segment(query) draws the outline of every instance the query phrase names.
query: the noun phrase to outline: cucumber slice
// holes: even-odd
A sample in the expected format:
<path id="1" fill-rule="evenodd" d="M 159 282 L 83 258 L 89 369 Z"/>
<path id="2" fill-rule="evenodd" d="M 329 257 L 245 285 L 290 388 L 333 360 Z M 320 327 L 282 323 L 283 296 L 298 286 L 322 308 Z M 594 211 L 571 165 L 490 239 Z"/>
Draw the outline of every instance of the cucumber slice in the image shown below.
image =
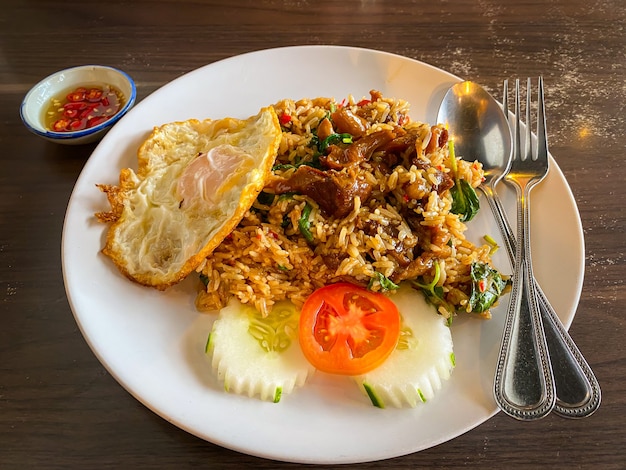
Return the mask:
<path id="1" fill-rule="evenodd" d="M 402 286 L 392 298 L 403 318 L 401 336 L 397 348 L 382 365 L 368 373 L 354 378 L 362 390 L 370 399 L 373 405 L 382 408 L 389 406 L 399 407 L 407 406 L 414 407 L 433 398 L 442 385 L 442 381 L 449 378 L 455 363 L 451 333 L 445 319 L 439 315 L 431 305 L 427 303 L 423 295 L 408 286 Z"/>
<path id="2" fill-rule="evenodd" d="M 249 396 L 257 396 L 266 401 L 278 402 L 284 394 L 292 392 L 295 387 L 303 385 L 314 369 L 304 357 L 298 343 L 298 328 L 299 314 L 294 305 L 287 301 L 277 303 L 267 317 L 263 317 L 256 309 L 233 300 L 220 311 L 219 318 L 215 321 L 206 346 L 206 353 L 212 356 L 212 366 L 219 380 L 223 382 L 226 391 Z"/>

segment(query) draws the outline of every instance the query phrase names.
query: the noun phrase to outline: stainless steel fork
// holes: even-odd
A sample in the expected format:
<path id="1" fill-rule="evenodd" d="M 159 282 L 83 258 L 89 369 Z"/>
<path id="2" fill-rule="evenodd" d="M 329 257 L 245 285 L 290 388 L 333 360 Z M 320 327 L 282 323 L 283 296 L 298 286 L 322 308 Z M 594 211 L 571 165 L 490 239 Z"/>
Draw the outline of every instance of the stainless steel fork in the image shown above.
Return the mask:
<path id="1" fill-rule="evenodd" d="M 598 382 L 591 368 L 561 322 L 548 300 L 535 279 L 533 279 L 553 372 L 556 389 L 556 401 L 554 412 L 561 416 L 569 418 L 581 418 L 589 416 L 597 410 L 601 402 L 601 390 Z M 496 216 L 500 219 L 500 226 L 508 255 L 513 266 L 515 262 L 516 250 L 516 239 L 497 193 L 494 193 L 492 209 L 497 212 Z M 508 81 L 505 80 L 503 90 L 503 108 L 505 116 L 509 119 L 508 92 Z M 547 142 L 544 125 L 544 136 L 538 136 Z"/>
<path id="2" fill-rule="evenodd" d="M 532 188 L 544 179 L 549 168 L 545 119 L 543 81 L 540 77 L 538 86 L 537 149 L 533 153 L 532 148 L 530 115 L 531 101 L 531 82 L 528 78 L 526 98 L 526 125 L 524 154 L 522 150 L 520 116 L 520 83 L 516 79 L 515 98 L 515 116 L 514 151 L 510 170 L 504 179 L 515 186 L 517 194 L 518 231 L 510 302 L 506 317 L 501 349 L 496 370 L 494 393 L 496 401 L 502 410 L 507 414 L 521 420 L 535 420 L 543 417 L 552 411 L 556 402 L 556 389 L 537 299 L 532 268 L 530 234 L 530 209 L 529 198 Z"/>

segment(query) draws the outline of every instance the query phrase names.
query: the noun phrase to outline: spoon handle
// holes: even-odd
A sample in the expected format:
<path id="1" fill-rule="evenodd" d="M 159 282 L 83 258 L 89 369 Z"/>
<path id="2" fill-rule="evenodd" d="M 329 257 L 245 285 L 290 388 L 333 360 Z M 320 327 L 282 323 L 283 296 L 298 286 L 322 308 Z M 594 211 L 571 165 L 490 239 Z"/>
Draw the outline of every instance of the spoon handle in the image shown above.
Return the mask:
<path id="1" fill-rule="evenodd" d="M 601 390 L 598 382 L 591 368 L 564 327 L 539 285 L 534 277 L 531 280 L 538 298 L 539 308 L 549 352 L 556 386 L 556 403 L 554 411 L 561 416 L 571 418 L 581 418 L 586 417 L 594 413 L 600 405 L 601 399 Z M 481 187 L 492 210 L 505 242 L 507 253 L 512 266 L 515 262 L 516 240 L 498 194 L 489 186 Z"/>

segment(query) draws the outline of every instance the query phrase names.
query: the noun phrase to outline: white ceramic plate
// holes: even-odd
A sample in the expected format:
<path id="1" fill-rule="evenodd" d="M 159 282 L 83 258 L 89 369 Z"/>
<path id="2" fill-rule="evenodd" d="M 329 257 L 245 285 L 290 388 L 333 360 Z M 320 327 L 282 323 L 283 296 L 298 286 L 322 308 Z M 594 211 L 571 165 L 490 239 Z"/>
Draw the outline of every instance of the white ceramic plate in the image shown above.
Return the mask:
<path id="1" fill-rule="evenodd" d="M 94 220 L 93 213 L 108 208 L 105 198 L 95 187 L 96 183 L 117 183 L 120 168 L 136 166 L 136 150 L 155 125 L 191 118 L 246 117 L 283 98 L 366 96 L 374 88 L 386 96 L 404 98 L 412 104 L 411 118 L 432 123 L 444 92 L 459 78 L 415 60 L 376 51 L 344 47 L 304 46 L 261 51 L 238 56 L 200 68 L 159 89 L 129 112 L 98 145 L 79 178 L 69 202 L 63 234 L 62 255 L 66 291 L 78 325 L 94 353 L 119 383 L 146 406 L 175 425 L 210 442 L 245 453 L 278 460 L 308 463 L 352 463 L 390 458 L 423 450 L 451 439 L 479 425 L 498 411 L 492 395 L 493 379 L 507 296 L 489 322 L 457 316 L 452 330 L 458 367 L 437 398 L 415 409 L 377 409 L 345 378 L 317 374 L 308 384 L 275 404 L 226 393 L 212 374 L 203 348 L 214 317 L 198 313 L 194 308 L 195 281 L 190 279 L 162 293 L 127 281 L 100 252 L 107 228 Z M 533 191 L 532 234 L 536 276 L 567 328 L 573 319 L 581 291 L 584 262 L 583 233 L 573 195 L 554 160 L 547 179 Z M 488 232 L 504 246 L 486 205 L 470 226 L 468 237 L 477 243 Z M 504 273 L 511 271 L 503 248 L 495 257 L 495 263 Z M 510 214 L 514 213 L 514 195 L 504 187 L 502 196 Z"/>

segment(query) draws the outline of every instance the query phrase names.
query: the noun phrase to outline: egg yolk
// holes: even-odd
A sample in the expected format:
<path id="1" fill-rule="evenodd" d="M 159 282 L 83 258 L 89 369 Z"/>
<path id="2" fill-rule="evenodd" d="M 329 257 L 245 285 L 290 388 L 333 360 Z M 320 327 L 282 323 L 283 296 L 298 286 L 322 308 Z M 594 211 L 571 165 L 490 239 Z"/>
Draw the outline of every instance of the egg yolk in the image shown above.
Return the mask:
<path id="1" fill-rule="evenodd" d="M 242 150 L 231 145 L 221 145 L 199 155 L 188 164 L 178 181 L 178 193 L 181 199 L 181 207 L 198 201 L 213 205 L 217 203 L 221 195 L 235 186 L 242 176 L 254 168 L 254 158 Z"/>

